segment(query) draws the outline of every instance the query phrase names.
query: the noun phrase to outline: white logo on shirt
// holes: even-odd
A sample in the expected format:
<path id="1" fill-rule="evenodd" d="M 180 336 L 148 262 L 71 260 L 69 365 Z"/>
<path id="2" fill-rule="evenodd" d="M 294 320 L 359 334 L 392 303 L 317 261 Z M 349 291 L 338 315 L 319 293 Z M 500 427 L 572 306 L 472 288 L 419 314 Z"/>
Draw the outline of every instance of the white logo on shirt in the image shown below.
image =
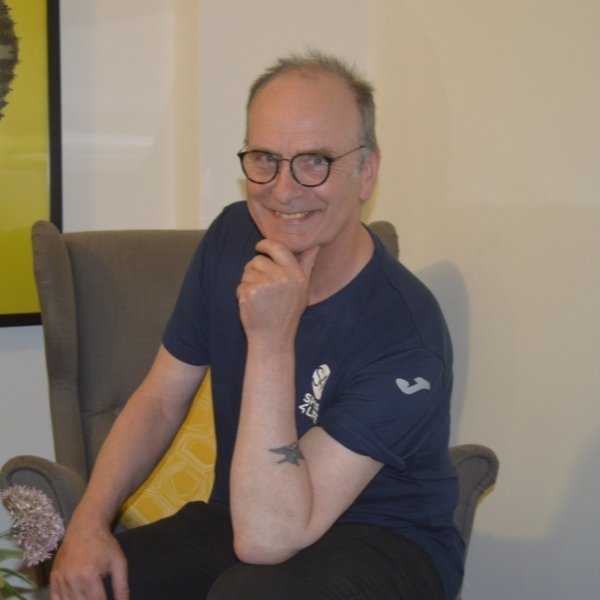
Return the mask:
<path id="1" fill-rule="evenodd" d="M 398 387 L 404 394 L 411 395 L 421 390 L 430 390 L 431 386 L 429 382 L 425 379 L 421 377 L 414 378 L 415 383 L 411 385 L 407 380 L 400 378 L 396 378 L 396 383 Z"/>
<path id="2" fill-rule="evenodd" d="M 331 371 L 328 365 L 324 364 L 316 368 L 311 379 L 312 393 L 306 393 L 301 404 L 299 406 L 300 411 L 307 416 L 316 424 L 318 418 L 320 402 L 326 384 L 330 376 Z"/>

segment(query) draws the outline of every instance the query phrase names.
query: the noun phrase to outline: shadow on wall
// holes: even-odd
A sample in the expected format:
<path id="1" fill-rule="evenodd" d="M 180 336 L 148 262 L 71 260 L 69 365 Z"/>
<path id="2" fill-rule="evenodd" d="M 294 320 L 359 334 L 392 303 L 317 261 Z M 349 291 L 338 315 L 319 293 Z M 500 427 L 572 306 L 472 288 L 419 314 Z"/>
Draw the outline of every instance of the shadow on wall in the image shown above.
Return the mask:
<path id="1" fill-rule="evenodd" d="M 597 600 L 600 588 L 600 479 L 597 474 L 600 461 L 600 430 L 588 440 L 573 467 L 560 509 L 553 520 L 553 525 L 544 536 L 535 539 L 519 538 L 504 538 L 494 535 L 474 533 L 471 543 L 463 592 L 463 600 L 505 600 L 510 598 L 533 600 Z M 522 498 L 521 511 L 531 514 L 536 508 L 529 499 L 530 495 L 528 489 L 515 489 L 513 493 Z M 532 469 L 531 476 L 531 486 L 536 486 L 536 476 Z M 553 465 L 549 464 L 545 468 L 552 469 Z M 485 502 L 481 508 L 485 511 Z"/>
<path id="2" fill-rule="evenodd" d="M 454 383 L 452 399 L 452 417 L 451 444 L 457 443 L 457 432 L 464 406 L 470 352 L 469 343 L 470 335 L 469 300 L 464 279 L 459 271 L 451 262 L 442 261 L 417 271 L 416 274 L 429 288 L 436 297 L 444 313 L 452 338 L 454 353 Z M 466 440 L 469 442 L 486 444 L 485 440 Z"/>

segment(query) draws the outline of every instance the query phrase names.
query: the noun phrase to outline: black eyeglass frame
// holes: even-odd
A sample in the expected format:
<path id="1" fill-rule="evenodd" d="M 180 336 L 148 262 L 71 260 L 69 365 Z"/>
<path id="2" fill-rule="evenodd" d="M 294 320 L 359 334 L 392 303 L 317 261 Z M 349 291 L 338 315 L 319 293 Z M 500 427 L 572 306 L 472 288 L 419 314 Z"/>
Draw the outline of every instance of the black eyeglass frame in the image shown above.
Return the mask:
<path id="1" fill-rule="evenodd" d="M 237 153 L 243 173 L 248 180 L 259 185 L 264 185 L 270 183 L 276 179 L 279 174 L 281 163 L 285 161 L 290 163 L 290 171 L 295 181 L 301 186 L 311 188 L 318 187 L 324 184 L 329 177 L 331 170 L 331 165 L 336 161 L 352 153 L 367 147 L 364 143 L 362 145 L 342 154 L 332 157 L 327 156 L 317 152 L 306 152 L 297 154 L 290 158 L 285 158 L 279 157 L 269 152 L 258 149 L 241 151 Z M 314 184 L 307 184 L 303 183 L 299 180 L 294 168 L 293 164 L 296 159 L 302 156 L 321 156 L 327 163 L 327 172 L 324 178 L 320 183 Z M 257 152 L 267 154 L 273 157 L 276 164 L 276 168 L 272 177 L 266 181 L 257 181 L 249 176 L 244 166 L 244 157 L 249 154 Z"/>

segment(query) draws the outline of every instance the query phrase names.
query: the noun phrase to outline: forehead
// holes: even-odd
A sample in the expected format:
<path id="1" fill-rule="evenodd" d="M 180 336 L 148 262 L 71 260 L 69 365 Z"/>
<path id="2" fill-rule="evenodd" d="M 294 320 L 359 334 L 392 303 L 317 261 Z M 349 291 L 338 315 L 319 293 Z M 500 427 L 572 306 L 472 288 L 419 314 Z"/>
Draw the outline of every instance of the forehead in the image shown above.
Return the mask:
<path id="1" fill-rule="evenodd" d="M 347 83 L 339 76 L 329 73 L 310 71 L 295 71 L 280 75 L 266 85 L 256 95 L 250 107 L 248 115 L 248 143 L 254 145 L 262 145 L 269 149 L 271 144 L 294 146 L 293 151 L 315 147 L 356 142 L 360 136 L 360 114 L 353 95 Z"/>

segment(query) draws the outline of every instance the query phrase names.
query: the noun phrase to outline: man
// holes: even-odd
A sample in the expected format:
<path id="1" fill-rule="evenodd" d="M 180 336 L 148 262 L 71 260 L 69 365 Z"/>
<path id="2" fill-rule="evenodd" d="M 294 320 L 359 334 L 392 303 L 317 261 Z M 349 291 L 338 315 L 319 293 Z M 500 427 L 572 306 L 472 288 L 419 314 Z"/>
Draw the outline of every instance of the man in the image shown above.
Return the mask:
<path id="1" fill-rule="evenodd" d="M 281 59 L 252 86 L 248 103 L 246 148 L 239 155 L 247 181 L 247 201 L 226 208 L 207 233 L 191 265 L 154 365 L 115 423 L 100 454 L 87 491 L 73 517 L 52 573 L 51 600 L 104 599 L 104 586 L 115 600 L 167 598 L 264 599 L 380 598 L 416 600 L 455 599 L 462 575 L 462 542 L 451 521 L 456 497 L 456 478 L 447 458 L 452 351 L 442 316 L 432 295 L 390 255 L 360 221 L 361 208 L 375 189 L 380 157 L 374 133 L 374 106 L 371 88 L 338 60 L 318 54 Z M 212 373 L 218 453 L 214 491 L 208 504 L 194 502 L 169 519 L 113 537 L 109 526 L 124 499 L 140 484 L 171 441 L 208 364 Z"/>

